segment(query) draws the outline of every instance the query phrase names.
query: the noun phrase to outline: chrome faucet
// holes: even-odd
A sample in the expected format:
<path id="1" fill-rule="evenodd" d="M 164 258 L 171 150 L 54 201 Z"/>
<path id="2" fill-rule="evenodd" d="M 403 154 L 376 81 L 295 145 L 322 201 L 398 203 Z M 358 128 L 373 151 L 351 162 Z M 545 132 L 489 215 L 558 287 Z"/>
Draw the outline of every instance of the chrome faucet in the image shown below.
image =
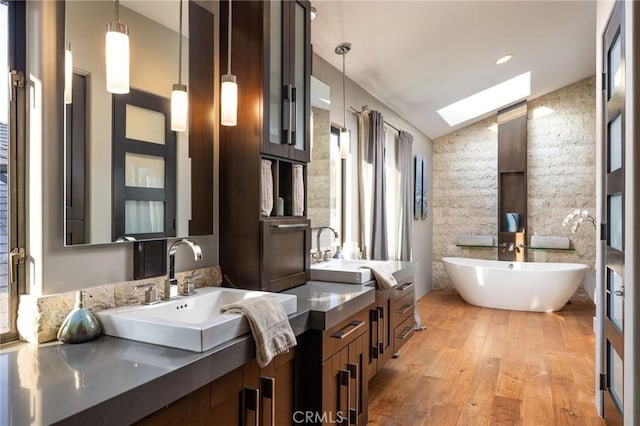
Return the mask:
<path id="1" fill-rule="evenodd" d="M 175 254 L 181 245 L 186 245 L 191 248 L 192 252 L 193 252 L 195 261 L 198 261 L 202 259 L 202 251 L 200 246 L 196 243 L 188 239 L 181 239 L 173 242 L 169 247 L 167 254 L 167 277 L 164 284 L 164 289 L 163 300 L 169 300 L 178 296 L 178 283 L 175 277 Z"/>
<path id="2" fill-rule="evenodd" d="M 322 261 L 323 259 L 321 252 L 321 235 L 324 230 L 331 230 L 333 233 L 335 238 L 339 238 L 339 235 L 337 231 L 336 231 L 332 228 L 328 226 L 323 226 L 316 229 L 317 233 L 317 242 L 316 261 Z"/>

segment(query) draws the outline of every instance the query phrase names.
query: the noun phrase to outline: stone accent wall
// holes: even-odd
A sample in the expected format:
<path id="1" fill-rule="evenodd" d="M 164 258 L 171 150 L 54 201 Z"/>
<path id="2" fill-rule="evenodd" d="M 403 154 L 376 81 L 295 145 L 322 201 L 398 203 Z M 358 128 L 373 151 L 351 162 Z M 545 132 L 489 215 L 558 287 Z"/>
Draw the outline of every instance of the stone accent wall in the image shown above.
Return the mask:
<path id="1" fill-rule="evenodd" d="M 330 111 L 312 107 L 313 117 L 313 144 L 311 162 L 309 163 L 307 172 L 308 176 L 307 205 L 308 218 L 311 220 L 311 227 L 330 226 L 331 202 L 330 155 L 330 133 L 331 129 L 330 116 Z"/>
<path id="2" fill-rule="evenodd" d="M 33 343 L 45 343 L 56 339 L 58 329 L 67 315 L 74 306 L 76 291 L 57 294 L 37 296 L 21 295 L 18 311 L 17 326 L 21 339 Z M 139 304 L 144 300 L 144 289 L 134 289 L 135 284 L 150 283 L 155 284 L 159 299 L 164 295 L 163 285 L 165 277 L 161 276 L 142 280 L 122 282 L 82 289 L 86 293 L 85 306 L 92 312 L 123 306 Z M 177 282 L 184 284 L 184 278 L 189 275 L 200 274 L 201 276 L 196 282 L 196 287 L 215 286 L 220 286 L 222 282 L 221 271 L 219 266 L 176 273 Z"/>
<path id="3" fill-rule="evenodd" d="M 588 223 L 583 224 L 575 234 L 561 225 L 566 215 L 576 209 L 587 209 L 594 216 L 596 207 L 595 132 L 595 76 L 583 80 L 528 102 L 528 171 L 528 238 L 533 235 L 550 236 L 569 236 L 576 251 L 555 251 L 529 250 L 529 261 L 552 262 L 581 262 L 593 268 L 595 264 L 595 229 Z M 476 123 L 433 141 L 433 289 L 450 289 L 451 285 L 441 261 L 442 257 L 451 256 L 496 259 L 496 249 L 469 249 L 455 246 L 456 235 L 497 234 L 497 132 L 487 129 L 496 122 L 493 117 Z"/>

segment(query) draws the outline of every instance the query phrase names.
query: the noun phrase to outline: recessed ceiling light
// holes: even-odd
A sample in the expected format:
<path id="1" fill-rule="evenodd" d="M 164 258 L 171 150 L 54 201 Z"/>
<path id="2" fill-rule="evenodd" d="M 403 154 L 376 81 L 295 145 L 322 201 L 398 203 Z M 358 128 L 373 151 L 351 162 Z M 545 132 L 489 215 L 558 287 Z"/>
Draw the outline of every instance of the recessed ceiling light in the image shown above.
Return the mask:
<path id="1" fill-rule="evenodd" d="M 506 55 L 501 57 L 496 60 L 495 62 L 497 65 L 505 63 L 509 61 L 513 56 L 512 54 L 508 54 Z"/>
<path id="2" fill-rule="evenodd" d="M 531 71 L 525 73 L 456 102 L 438 110 L 438 113 L 451 127 L 456 125 L 525 98 L 529 96 L 531 92 Z"/>

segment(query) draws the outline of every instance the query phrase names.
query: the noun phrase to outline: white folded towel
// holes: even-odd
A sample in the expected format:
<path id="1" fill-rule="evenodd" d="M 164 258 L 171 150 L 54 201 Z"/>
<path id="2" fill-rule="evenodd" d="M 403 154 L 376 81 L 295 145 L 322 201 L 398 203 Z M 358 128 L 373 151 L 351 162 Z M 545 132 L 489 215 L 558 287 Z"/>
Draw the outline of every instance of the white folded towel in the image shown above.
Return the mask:
<path id="1" fill-rule="evenodd" d="M 303 166 L 298 164 L 293 166 L 293 213 L 292 211 L 293 216 L 303 216 L 304 212 L 304 191 L 303 170 Z"/>
<path id="2" fill-rule="evenodd" d="M 487 247 L 493 246 L 494 242 L 493 240 L 493 236 L 489 235 L 459 235 L 456 239 L 456 244 L 462 246 L 489 246 Z"/>
<path id="3" fill-rule="evenodd" d="M 372 264 L 371 262 L 360 267 L 359 269 L 370 269 L 372 272 L 376 280 L 379 289 L 385 290 L 393 287 L 397 285 L 397 281 L 393 275 L 385 270 L 382 266 Z"/>
<path id="4" fill-rule="evenodd" d="M 258 364 L 261 368 L 269 364 L 276 355 L 287 352 L 298 343 L 296 339 L 284 309 L 274 297 L 266 296 L 245 299 L 238 302 L 222 306 L 220 312 L 238 313 L 245 316 L 249 324 L 256 346 L 256 357 Z"/>
<path id="5" fill-rule="evenodd" d="M 570 239 L 567 237 L 543 236 L 531 236 L 530 248 L 535 248 L 562 249 L 566 249 L 570 248 Z"/>
<path id="6" fill-rule="evenodd" d="M 273 208 L 273 179 L 271 165 L 271 160 L 262 159 L 261 172 L 261 216 L 270 216 Z"/>

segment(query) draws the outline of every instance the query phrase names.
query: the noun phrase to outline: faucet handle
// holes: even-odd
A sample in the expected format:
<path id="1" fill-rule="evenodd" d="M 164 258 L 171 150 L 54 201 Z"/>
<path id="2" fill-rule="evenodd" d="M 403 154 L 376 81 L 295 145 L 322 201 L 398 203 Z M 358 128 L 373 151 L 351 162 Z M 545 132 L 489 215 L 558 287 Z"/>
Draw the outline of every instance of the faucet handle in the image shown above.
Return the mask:
<path id="1" fill-rule="evenodd" d="M 141 284 L 133 286 L 134 289 L 138 289 L 145 288 L 144 297 L 144 301 L 141 303 L 145 305 L 150 305 L 159 302 L 159 300 L 157 296 L 157 292 L 155 288 L 155 284 L 151 283 L 144 283 L 146 284 Z"/>
<path id="2" fill-rule="evenodd" d="M 193 274 L 185 277 L 185 282 L 182 293 L 183 296 L 187 296 L 192 295 L 196 293 L 195 288 L 195 281 L 200 278 L 201 278 L 202 274 Z"/>

